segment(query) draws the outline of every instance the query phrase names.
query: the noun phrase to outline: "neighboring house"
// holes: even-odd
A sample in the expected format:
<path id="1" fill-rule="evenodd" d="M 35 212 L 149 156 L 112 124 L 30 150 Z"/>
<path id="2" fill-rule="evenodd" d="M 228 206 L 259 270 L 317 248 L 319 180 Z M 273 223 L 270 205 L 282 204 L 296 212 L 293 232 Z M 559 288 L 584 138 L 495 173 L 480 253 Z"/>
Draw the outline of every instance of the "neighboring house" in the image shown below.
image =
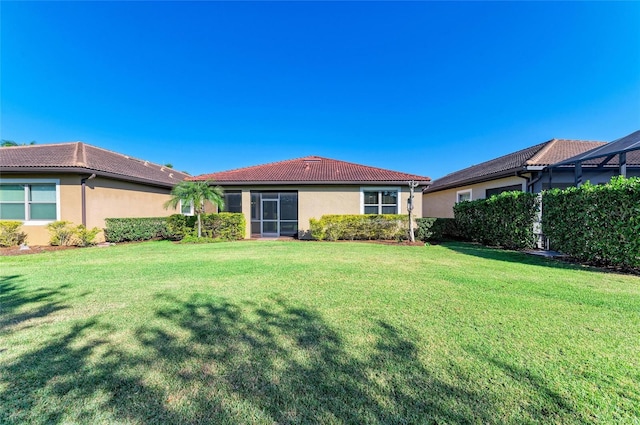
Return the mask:
<path id="1" fill-rule="evenodd" d="M 23 222 L 23 230 L 28 234 L 27 243 L 35 245 L 49 244 L 49 234 L 45 225 L 57 220 L 66 220 L 78 224 L 84 224 L 89 228 L 104 228 L 106 218 L 167 216 L 177 211 L 163 209 L 163 203 L 169 199 L 172 187 L 186 178 L 187 174 L 165 167 L 79 142 L 69 143 L 8 147 L 0 148 L 0 220 L 18 220 Z"/>
<path id="2" fill-rule="evenodd" d="M 309 220 L 327 214 L 406 214 L 410 189 L 408 183 L 413 180 L 419 182 L 414 199 L 414 213 L 419 217 L 422 210 L 421 187 L 429 183 L 430 179 L 426 177 L 398 172 L 315 156 L 196 176 L 190 180 L 209 180 L 221 186 L 225 191 L 226 211 L 243 213 L 247 221 L 247 237 L 263 237 L 296 236 L 300 238 L 309 238 Z"/>
<path id="3" fill-rule="evenodd" d="M 606 144 L 601 142 L 559 139 L 552 140 L 455 172 L 433 181 L 431 185 L 423 191 L 422 217 L 440 217 L 449 218 L 453 217 L 453 206 L 459 201 L 482 199 L 507 191 L 521 190 L 536 193 L 549 188 L 548 178 L 543 171 L 549 166 Z M 571 164 L 553 171 L 552 187 L 565 188 L 574 184 L 574 172 Z M 590 179 L 592 183 L 607 182 L 618 171 L 613 167 L 594 169 L 585 174 L 585 181 Z"/>
<path id="4" fill-rule="evenodd" d="M 547 177 L 541 180 L 547 182 L 547 186 L 554 185 L 557 179 L 553 176 L 559 172 L 566 178 L 566 168 L 573 170 L 574 184 L 578 186 L 587 180 L 593 180 L 592 175 L 610 173 L 614 175 L 618 174 L 627 177 L 640 176 L 640 130 L 626 136 L 555 164 L 546 169 Z"/>

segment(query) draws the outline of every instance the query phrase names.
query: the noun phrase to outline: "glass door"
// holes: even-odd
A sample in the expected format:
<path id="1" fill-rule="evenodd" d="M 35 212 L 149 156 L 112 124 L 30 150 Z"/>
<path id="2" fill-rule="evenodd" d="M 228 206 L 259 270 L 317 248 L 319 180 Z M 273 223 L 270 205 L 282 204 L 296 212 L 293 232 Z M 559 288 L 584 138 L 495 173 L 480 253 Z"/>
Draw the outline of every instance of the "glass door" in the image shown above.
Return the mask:
<path id="1" fill-rule="evenodd" d="M 273 194 L 262 193 L 262 227 L 261 231 L 262 237 L 279 237 L 279 198 L 277 193 Z"/>

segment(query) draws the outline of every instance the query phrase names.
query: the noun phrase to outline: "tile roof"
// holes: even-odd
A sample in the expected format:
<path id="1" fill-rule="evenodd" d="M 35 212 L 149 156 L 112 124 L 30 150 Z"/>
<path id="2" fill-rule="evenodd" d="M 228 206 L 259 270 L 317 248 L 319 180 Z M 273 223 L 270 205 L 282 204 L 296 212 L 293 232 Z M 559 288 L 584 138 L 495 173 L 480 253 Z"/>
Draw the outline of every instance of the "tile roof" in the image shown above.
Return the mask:
<path id="1" fill-rule="evenodd" d="M 429 177 L 415 175 L 362 165 L 316 156 L 306 157 L 254 166 L 250 167 L 201 175 L 191 178 L 195 180 L 211 180 L 222 185 L 229 184 L 245 184 L 249 183 L 256 184 L 275 183 L 282 184 L 289 183 L 304 184 L 323 183 L 327 184 L 348 183 L 390 183 L 397 184 L 412 180 L 418 181 L 423 185 L 430 183 Z"/>
<path id="2" fill-rule="evenodd" d="M 640 165 L 640 129 L 628 135 L 583 153 L 562 160 L 560 164 L 555 164 L 558 166 L 580 162 L 585 165 L 619 166 L 619 157 L 616 155 L 622 152 L 626 152 L 627 164 L 636 165 Z"/>
<path id="3" fill-rule="evenodd" d="M 188 177 L 187 174 L 143 160 L 137 159 L 80 142 L 72 142 L 70 143 L 50 144 L 8 147 L 0 147 L 0 172 L 64 172 L 93 173 L 109 177 L 167 187 L 171 187 Z"/>
<path id="4" fill-rule="evenodd" d="M 586 141 L 562 139 L 553 139 L 546 142 L 488 161 L 457 171 L 436 180 L 423 192 L 427 193 L 499 178 L 512 175 L 517 171 L 523 171 L 525 167 L 534 166 L 547 166 L 605 144 L 605 142 Z"/>

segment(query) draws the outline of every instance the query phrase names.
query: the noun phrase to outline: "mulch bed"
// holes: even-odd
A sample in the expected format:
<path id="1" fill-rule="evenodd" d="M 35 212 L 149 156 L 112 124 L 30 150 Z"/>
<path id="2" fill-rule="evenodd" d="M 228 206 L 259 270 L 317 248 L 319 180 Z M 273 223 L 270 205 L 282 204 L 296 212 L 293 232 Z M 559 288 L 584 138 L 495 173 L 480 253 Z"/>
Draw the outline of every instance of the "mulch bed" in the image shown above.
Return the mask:
<path id="1" fill-rule="evenodd" d="M 72 249 L 78 249 L 78 247 L 72 246 L 30 246 L 29 249 L 21 250 L 20 247 L 6 247 L 0 248 L 0 256 L 7 256 L 24 255 L 63 250 Z"/>

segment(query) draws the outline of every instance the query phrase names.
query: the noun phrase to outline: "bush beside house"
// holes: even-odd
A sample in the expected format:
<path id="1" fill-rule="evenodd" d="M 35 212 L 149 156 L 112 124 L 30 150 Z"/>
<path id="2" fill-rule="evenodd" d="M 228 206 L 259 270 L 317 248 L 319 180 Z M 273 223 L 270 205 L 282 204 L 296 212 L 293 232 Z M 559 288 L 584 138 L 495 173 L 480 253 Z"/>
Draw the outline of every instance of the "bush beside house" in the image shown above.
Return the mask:
<path id="1" fill-rule="evenodd" d="M 196 235 L 196 217 L 176 214 L 167 217 L 135 218 L 112 218 L 106 219 L 105 237 L 108 242 L 140 241 L 157 239 L 182 240 Z M 244 238 L 246 225 L 244 215 L 240 213 L 219 213 L 215 214 L 202 214 L 201 218 L 202 224 L 202 233 L 205 238 L 215 240 L 238 240 Z"/>
<path id="2" fill-rule="evenodd" d="M 593 185 L 588 182 L 580 187 L 563 190 L 554 189 L 543 193 L 542 231 L 550 240 L 554 248 L 579 260 L 599 265 L 608 265 L 640 269 L 640 178 L 632 178 L 614 177 L 609 184 L 601 185 Z"/>
<path id="3" fill-rule="evenodd" d="M 53 246 L 76 246 L 83 247 L 95 245 L 95 238 L 102 231 L 98 228 L 87 229 L 83 224 L 75 225 L 69 221 L 56 221 L 47 225 L 47 227 L 50 233 L 50 244 Z"/>
<path id="4" fill-rule="evenodd" d="M 337 240 L 403 240 L 408 238 L 409 233 L 409 229 L 407 216 L 395 214 L 383 214 L 379 215 L 373 214 L 362 215 L 350 214 L 344 215 L 324 215 L 319 219 L 310 219 L 310 230 L 313 239 L 334 241 Z"/>
<path id="5" fill-rule="evenodd" d="M 458 232 L 455 219 L 451 218 L 440 218 L 427 217 L 415 219 L 417 223 L 416 236 L 417 239 L 425 242 L 432 241 L 440 241 L 448 239 L 455 239 L 459 238 Z"/>
<path id="6" fill-rule="evenodd" d="M 26 234 L 21 231 L 22 221 L 0 220 L 0 247 L 6 247 L 17 246 L 22 244 L 26 242 Z"/>
<path id="7" fill-rule="evenodd" d="M 535 247 L 535 236 L 533 230 L 534 225 L 539 209 L 539 202 L 535 193 L 515 192 L 505 192 L 487 199 L 461 202 L 454 206 L 454 212 L 456 224 L 461 236 L 467 239 L 491 246 L 499 246 L 509 249 L 525 249 Z"/>

